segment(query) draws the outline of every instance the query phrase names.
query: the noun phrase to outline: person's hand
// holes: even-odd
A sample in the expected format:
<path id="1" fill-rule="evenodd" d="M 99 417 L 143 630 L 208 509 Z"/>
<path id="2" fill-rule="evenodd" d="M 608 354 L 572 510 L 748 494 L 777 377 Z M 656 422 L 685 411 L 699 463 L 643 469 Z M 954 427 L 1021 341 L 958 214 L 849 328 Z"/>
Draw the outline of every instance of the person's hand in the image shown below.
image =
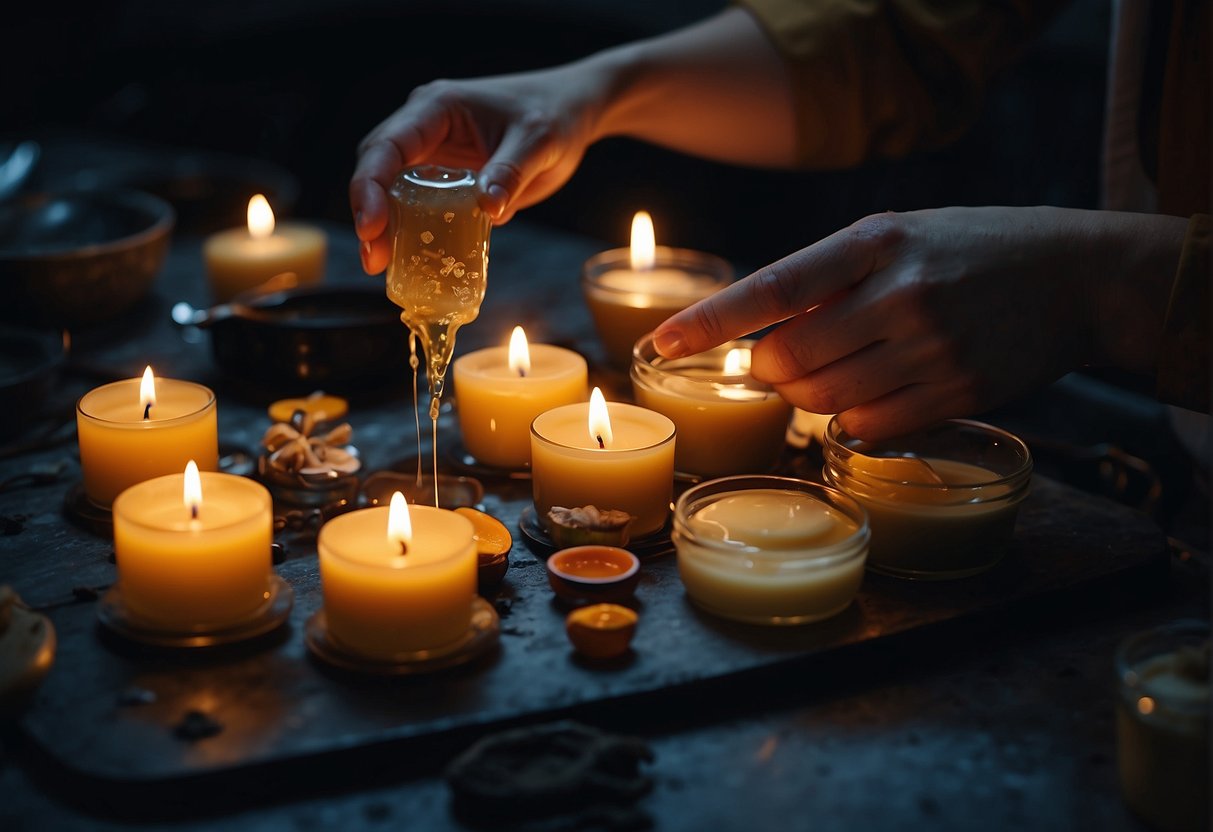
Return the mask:
<path id="1" fill-rule="evenodd" d="M 1109 364 L 1140 372 L 1152 371 L 1186 222 L 1178 218 L 1047 208 L 949 208 L 870 217 L 759 271 L 667 320 L 655 332 L 655 346 L 666 357 L 692 354 L 783 320 L 754 347 L 751 372 L 796 406 L 816 413 L 838 413 L 843 429 L 859 438 L 876 440 L 908 432 L 941 419 L 969 415 L 996 406 L 1085 364 Z"/>
<path id="2" fill-rule="evenodd" d="M 387 191 L 397 173 L 404 167 L 423 163 L 479 170 L 480 205 L 498 225 L 508 221 L 517 210 L 539 202 L 557 190 L 572 176 L 594 135 L 596 120 L 606 95 L 606 77 L 592 61 L 555 69 L 481 79 L 433 82 L 415 89 L 405 104 L 361 140 L 349 194 L 357 234 L 362 242 L 362 262 L 367 274 L 376 274 L 387 266 L 391 245 L 385 233 L 388 220 Z"/>

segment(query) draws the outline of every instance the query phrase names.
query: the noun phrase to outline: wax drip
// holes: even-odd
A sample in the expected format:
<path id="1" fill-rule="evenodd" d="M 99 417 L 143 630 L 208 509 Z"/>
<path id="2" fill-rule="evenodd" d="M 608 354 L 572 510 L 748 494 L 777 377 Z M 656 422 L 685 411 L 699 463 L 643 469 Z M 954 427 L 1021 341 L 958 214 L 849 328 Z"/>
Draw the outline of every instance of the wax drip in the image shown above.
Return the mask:
<path id="1" fill-rule="evenodd" d="M 412 386 L 417 446 L 417 460 L 416 487 L 419 492 L 423 481 L 422 468 L 422 443 L 420 423 L 420 413 L 418 397 L 418 372 L 420 364 L 416 349 L 416 334 L 410 327 L 408 341 L 410 354 L 409 365 L 412 370 Z"/>

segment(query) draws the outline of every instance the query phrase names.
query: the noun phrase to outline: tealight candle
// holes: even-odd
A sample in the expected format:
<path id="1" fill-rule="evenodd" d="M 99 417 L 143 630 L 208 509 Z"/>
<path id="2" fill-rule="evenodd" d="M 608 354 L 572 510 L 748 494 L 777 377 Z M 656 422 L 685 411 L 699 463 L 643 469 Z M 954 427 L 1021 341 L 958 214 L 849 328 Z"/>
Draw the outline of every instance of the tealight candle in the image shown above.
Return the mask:
<path id="1" fill-rule="evenodd" d="M 671 315 L 712 294 L 732 281 L 734 273 L 728 263 L 718 257 L 697 251 L 656 246 L 652 220 L 646 212 L 638 212 L 633 219 L 630 248 L 608 250 L 592 257 L 583 266 L 582 283 L 583 291 L 609 363 L 624 370 L 629 366 L 633 347 L 640 336 L 653 330 Z"/>
<path id="2" fill-rule="evenodd" d="M 784 444 L 791 407 L 769 386 L 755 380 L 749 373 L 752 340 L 731 341 L 705 353 L 667 361 L 657 354 L 648 334 L 635 345 L 631 376 L 637 404 L 668 416 L 678 428 L 675 467 L 680 474 L 708 478 L 745 473 L 761 473 L 773 467 Z"/>
<path id="3" fill-rule="evenodd" d="M 296 224 L 276 225 L 272 209 L 263 195 L 258 194 L 250 199 L 247 215 L 247 228 L 232 229 L 211 235 L 203 244 L 203 253 L 213 298 L 218 302 L 226 302 L 241 292 L 255 287 L 283 272 L 294 273 L 298 285 L 317 283 L 323 278 L 328 236 L 320 229 L 310 225 Z"/>
<path id="4" fill-rule="evenodd" d="M 869 537 L 865 512 L 854 500 L 834 489 L 796 479 L 765 477 L 730 477 L 706 482 L 687 491 L 676 505 L 673 534 L 680 575 L 690 599 L 703 609 L 723 617 L 755 624 L 790 625 L 820 620 L 838 614 L 851 603 L 861 583 Z"/>
<path id="5" fill-rule="evenodd" d="M 1118 767 L 1123 795 L 1129 807 L 1154 828 L 1164 830 L 1209 830 L 1210 814 L 1208 791 L 1210 776 L 1209 706 L 1210 702 L 1210 632 L 1208 622 L 1192 620 L 1175 622 L 1129 638 L 1118 647 L 1115 660 L 1119 686 L 1117 706 Z"/>
<path id="6" fill-rule="evenodd" d="M 562 406 L 546 412 L 535 418 L 531 430 L 532 478 L 535 510 L 542 521 L 553 506 L 575 507 L 593 505 L 602 510 L 614 509 L 629 512 L 635 519 L 631 527 L 634 538 L 662 529 L 668 517 L 673 484 L 675 425 L 666 416 L 637 406 L 613 402 L 608 405 L 595 387 L 590 402 Z"/>
<path id="7" fill-rule="evenodd" d="M 453 368 L 460 426 L 466 448 L 478 461 L 494 467 L 517 469 L 530 465 L 530 426 L 535 417 L 552 408 L 585 400 L 587 389 L 587 363 L 581 356 L 570 350 L 543 344 L 529 345 L 521 327 L 515 327 L 508 346 L 483 349 L 461 357 L 454 362 Z"/>
<path id="8" fill-rule="evenodd" d="M 180 380 L 155 378 L 149 366 L 141 379 L 129 379 L 101 386 L 84 395 L 77 404 L 77 429 L 85 492 L 92 502 L 107 508 L 122 491 L 138 482 L 183 470 L 189 460 L 194 459 L 202 471 L 215 471 L 218 467 L 218 448 L 215 393 L 204 386 Z"/>
<path id="9" fill-rule="evenodd" d="M 477 584 L 477 553 L 472 522 L 454 512 L 426 506 L 408 506 L 398 491 L 387 507 L 368 508 L 337 516 L 321 528 L 317 543 L 325 612 L 329 636 L 346 650 L 368 659 L 389 662 L 419 651 L 439 649 L 458 642 L 469 630 Z"/>
<path id="10" fill-rule="evenodd" d="M 967 577 L 990 568 L 1000 560 L 1013 533 L 1018 507 L 1028 492 L 1032 468 L 1031 454 L 1022 440 L 992 426 L 965 420 L 946 421 L 926 430 L 877 444 L 863 442 L 844 433 L 836 417 L 827 426 L 824 447 L 826 481 L 854 497 L 869 512 L 872 534 L 869 568 L 901 577 L 932 579 Z"/>
<path id="11" fill-rule="evenodd" d="M 269 598 L 272 532 L 271 499 L 267 489 L 252 480 L 222 473 L 200 473 L 191 460 L 185 471 L 141 482 L 123 491 L 113 503 L 114 542 L 122 600 L 132 617 L 146 626 L 176 633 L 231 627 L 252 618 Z"/>

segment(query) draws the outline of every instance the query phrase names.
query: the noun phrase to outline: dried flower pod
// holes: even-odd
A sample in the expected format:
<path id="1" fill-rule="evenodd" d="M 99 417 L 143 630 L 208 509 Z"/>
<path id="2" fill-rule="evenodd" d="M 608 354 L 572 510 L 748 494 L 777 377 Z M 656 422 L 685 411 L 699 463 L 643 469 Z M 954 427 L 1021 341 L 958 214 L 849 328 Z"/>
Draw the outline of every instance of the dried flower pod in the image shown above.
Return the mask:
<path id="1" fill-rule="evenodd" d="M 548 511 L 549 533 L 559 548 L 594 544 L 616 546 L 625 546 L 629 538 L 629 530 L 633 517 L 629 513 L 619 510 L 601 510 L 592 505 L 570 508 L 555 506 Z"/>
<path id="2" fill-rule="evenodd" d="M 321 442 L 326 445 L 336 447 L 343 446 L 349 444 L 352 438 L 352 427 L 347 423 L 343 423 L 331 430 L 321 438 Z"/>
<path id="3" fill-rule="evenodd" d="M 287 443 L 296 439 L 300 438 L 300 434 L 293 428 L 286 424 L 278 423 L 270 426 L 266 431 L 262 439 L 262 444 L 268 451 L 273 452 L 277 450 Z"/>

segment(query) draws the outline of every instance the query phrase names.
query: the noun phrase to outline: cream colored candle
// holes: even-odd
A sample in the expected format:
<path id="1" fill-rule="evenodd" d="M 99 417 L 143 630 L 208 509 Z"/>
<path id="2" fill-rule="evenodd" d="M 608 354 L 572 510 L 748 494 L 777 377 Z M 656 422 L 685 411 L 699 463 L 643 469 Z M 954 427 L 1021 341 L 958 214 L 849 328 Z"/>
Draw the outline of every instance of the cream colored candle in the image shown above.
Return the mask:
<path id="1" fill-rule="evenodd" d="M 317 543 L 327 626 L 331 638 L 347 650 L 373 660 L 389 661 L 417 651 L 440 648 L 458 641 L 469 630 L 477 577 L 477 556 L 471 521 L 453 512 L 426 506 L 406 507 L 402 495 L 394 494 L 391 506 L 365 509 L 334 517 L 321 528 Z"/>
<path id="2" fill-rule="evenodd" d="M 954 578 L 978 573 L 998 563 L 1011 539 L 1019 505 L 1028 492 L 1032 462 L 1026 446 L 1018 439 L 989 425 L 961 420 L 946 422 L 914 435 L 872 447 L 843 436 L 836 419 L 827 427 L 825 450 L 827 481 L 854 497 L 869 512 L 872 534 L 869 566 L 875 570 L 912 578 Z"/>
<path id="3" fill-rule="evenodd" d="M 241 292 L 255 287 L 283 272 L 294 273 L 298 285 L 317 283 L 323 278 L 327 247 L 327 235 L 319 228 L 302 224 L 276 224 L 271 207 L 262 195 L 258 194 L 249 201 L 247 228 L 232 229 L 209 236 L 203 244 L 203 253 L 213 298 L 218 302 L 226 302 Z"/>
<path id="4" fill-rule="evenodd" d="M 629 512 L 635 519 L 631 528 L 633 538 L 661 530 L 668 517 L 673 484 L 675 426 L 666 416 L 632 405 L 604 402 L 597 387 L 589 403 L 566 405 L 543 413 L 534 420 L 531 431 L 532 475 L 534 501 L 537 514 L 542 520 L 553 506 L 576 507 L 593 505 L 603 510 L 614 509 Z"/>
<path id="5" fill-rule="evenodd" d="M 678 473 L 706 478 L 745 473 L 760 473 L 772 469 L 784 444 L 791 407 L 772 389 L 749 376 L 750 355 L 754 341 L 732 341 L 705 353 L 669 362 L 657 355 L 648 336 L 639 341 L 630 372 L 637 404 L 665 415 L 675 423 L 678 433 L 675 462 Z"/>
<path id="6" fill-rule="evenodd" d="M 552 408 L 585 400 L 587 395 L 587 366 L 585 360 L 573 351 L 549 345 L 528 345 L 522 327 L 515 327 L 509 346 L 485 349 L 464 356 L 454 361 L 453 368 L 460 426 L 466 448 L 479 461 L 492 466 L 517 469 L 530 465 L 530 426 L 535 417 Z"/>
<path id="7" fill-rule="evenodd" d="M 108 507 L 121 492 L 135 483 L 183 470 L 190 459 L 194 459 L 202 471 L 215 471 L 218 466 L 218 445 L 215 395 L 210 389 L 192 382 L 154 378 L 149 367 L 141 379 L 128 379 L 95 388 L 80 399 L 77 405 L 77 428 L 84 487 L 89 499 L 99 505 Z"/>
<path id="8" fill-rule="evenodd" d="M 839 613 L 851 603 L 862 580 L 869 532 L 861 508 L 842 494 L 814 484 L 772 477 L 735 477 L 714 481 L 687 492 L 676 510 L 674 538 L 680 574 L 689 597 L 702 608 L 726 618 L 760 624 L 796 624 L 819 620 Z"/>
<path id="9" fill-rule="evenodd" d="M 114 539 L 119 585 L 124 605 L 141 624 L 169 632 L 211 631 L 249 621 L 269 598 L 272 532 L 271 499 L 267 489 L 250 479 L 219 473 L 200 473 L 193 466 L 184 474 L 171 474 L 139 483 L 123 491 L 113 503 Z"/>
<path id="10" fill-rule="evenodd" d="M 609 362 L 620 369 L 630 366 L 633 347 L 638 339 L 676 312 L 714 293 L 732 280 L 732 270 L 723 260 L 701 252 L 655 246 L 652 220 L 646 212 L 638 212 L 632 221 L 631 248 L 606 251 L 587 261 L 583 270 L 583 291 Z"/>

